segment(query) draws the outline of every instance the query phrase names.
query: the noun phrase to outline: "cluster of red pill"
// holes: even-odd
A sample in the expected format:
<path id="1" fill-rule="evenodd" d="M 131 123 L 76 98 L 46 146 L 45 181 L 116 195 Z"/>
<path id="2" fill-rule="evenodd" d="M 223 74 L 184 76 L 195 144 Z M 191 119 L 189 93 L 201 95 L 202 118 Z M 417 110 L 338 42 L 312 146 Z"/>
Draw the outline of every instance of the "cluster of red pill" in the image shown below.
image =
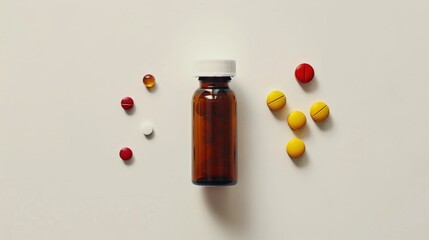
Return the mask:
<path id="1" fill-rule="evenodd" d="M 124 97 L 121 101 L 121 107 L 126 111 L 130 111 L 133 109 L 134 105 L 134 101 L 131 97 L 127 96 L 128 97 Z M 128 147 L 124 147 L 119 151 L 119 155 L 120 157 L 123 161 L 127 161 L 132 158 L 133 154 L 132 150 Z M 146 74 L 143 78 L 143 84 L 149 89 L 153 87 L 155 85 L 156 81 L 154 76 L 150 74 Z M 146 136 L 151 134 L 153 130 L 153 125 L 149 122 L 145 122 L 143 125 L 143 132 Z"/>

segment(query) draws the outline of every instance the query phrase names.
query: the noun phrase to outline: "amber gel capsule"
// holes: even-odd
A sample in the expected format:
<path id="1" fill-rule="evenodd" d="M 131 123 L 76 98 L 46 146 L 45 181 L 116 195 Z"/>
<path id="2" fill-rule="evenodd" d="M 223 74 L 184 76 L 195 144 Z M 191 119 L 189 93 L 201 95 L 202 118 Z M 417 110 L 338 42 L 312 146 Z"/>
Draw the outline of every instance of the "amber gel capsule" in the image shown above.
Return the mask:
<path id="1" fill-rule="evenodd" d="M 196 75 L 200 83 L 200 88 L 195 91 L 193 98 L 193 151 L 192 174 L 192 182 L 197 185 L 210 186 L 218 186 L 235 185 L 237 182 L 237 157 L 236 108 L 236 99 L 234 93 L 229 87 L 229 83 L 235 74 L 236 64 L 234 60 L 206 60 L 196 62 Z"/>
<path id="2" fill-rule="evenodd" d="M 147 88 L 151 88 L 155 85 L 156 81 L 154 76 L 150 74 L 146 74 L 143 78 L 143 83 Z"/>

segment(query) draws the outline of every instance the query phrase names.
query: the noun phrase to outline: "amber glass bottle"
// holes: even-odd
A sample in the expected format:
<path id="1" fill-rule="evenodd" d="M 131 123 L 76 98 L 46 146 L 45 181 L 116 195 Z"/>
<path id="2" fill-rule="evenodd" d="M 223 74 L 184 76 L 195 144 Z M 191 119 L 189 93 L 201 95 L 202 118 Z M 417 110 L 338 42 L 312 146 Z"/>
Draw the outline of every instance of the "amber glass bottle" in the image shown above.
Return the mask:
<path id="1" fill-rule="evenodd" d="M 195 91 L 193 99 L 193 159 L 192 182 L 197 185 L 216 186 L 235 185 L 237 182 L 237 162 L 236 158 L 237 154 L 236 149 L 237 144 L 236 121 L 236 99 L 234 93 L 229 87 L 229 83 L 235 74 L 235 61 L 231 60 L 206 60 L 197 63 L 197 76 L 200 83 L 200 88 Z"/>

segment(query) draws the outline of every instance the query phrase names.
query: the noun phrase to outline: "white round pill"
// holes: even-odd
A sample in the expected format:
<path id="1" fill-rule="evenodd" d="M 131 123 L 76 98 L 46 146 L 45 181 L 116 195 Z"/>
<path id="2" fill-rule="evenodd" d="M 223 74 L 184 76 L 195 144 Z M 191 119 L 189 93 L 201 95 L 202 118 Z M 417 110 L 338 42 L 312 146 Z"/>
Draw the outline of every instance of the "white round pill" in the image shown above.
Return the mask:
<path id="1" fill-rule="evenodd" d="M 147 121 L 148 122 L 143 122 L 141 125 L 141 129 L 143 133 L 143 134 L 147 136 L 152 134 L 154 129 L 153 126 L 153 124 L 151 122 Z"/>

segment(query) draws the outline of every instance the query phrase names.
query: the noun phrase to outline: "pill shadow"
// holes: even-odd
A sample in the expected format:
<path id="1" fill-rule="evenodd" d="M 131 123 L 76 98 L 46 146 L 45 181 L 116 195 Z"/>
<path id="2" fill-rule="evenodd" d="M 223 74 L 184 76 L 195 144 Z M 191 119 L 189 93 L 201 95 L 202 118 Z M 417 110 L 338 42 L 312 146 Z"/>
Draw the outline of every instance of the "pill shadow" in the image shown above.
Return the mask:
<path id="1" fill-rule="evenodd" d="M 146 90 L 151 93 L 153 93 L 157 92 L 158 88 L 158 83 L 154 83 L 156 84 L 151 87 L 146 87 Z"/>
<path id="2" fill-rule="evenodd" d="M 133 115 L 136 111 L 136 106 L 134 105 L 132 109 L 128 110 L 125 110 L 125 113 L 129 116 Z"/>
<path id="3" fill-rule="evenodd" d="M 305 84 L 299 83 L 299 84 L 303 90 L 307 93 L 311 93 L 316 91 L 319 87 L 319 85 L 316 75 L 310 82 Z"/>
<path id="4" fill-rule="evenodd" d="M 287 108 L 287 103 L 282 109 L 275 111 L 269 110 L 277 120 L 282 121 L 287 121 L 288 114 L 286 110 Z"/>
<path id="5" fill-rule="evenodd" d="M 308 138 L 311 134 L 311 132 L 307 125 L 307 123 L 304 127 L 298 130 L 292 130 L 294 134 L 297 138 L 304 139 Z"/>
<path id="6" fill-rule="evenodd" d="M 303 168 L 309 165 L 309 157 L 307 153 L 305 151 L 304 153 L 301 157 L 297 158 L 290 158 L 296 167 L 301 168 Z"/>
<path id="7" fill-rule="evenodd" d="M 151 134 L 147 135 L 144 135 L 146 139 L 150 140 L 154 139 L 155 135 L 155 131 L 153 130 Z"/>
<path id="8" fill-rule="evenodd" d="M 127 160 L 128 161 L 123 161 L 124 165 L 128 166 L 132 166 L 134 164 L 135 160 L 134 156 L 132 156 L 131 159 Z"/>
<path id="9" fill-rule="evenodd" d="M 321 122 L 316 122 L 316 126 L 321 130 L 323 131 L 327 131 L 332 129 L 334 124 L 333 121 L 333 120 L 331 113 L 328 117 L 328 118 Z"/>

